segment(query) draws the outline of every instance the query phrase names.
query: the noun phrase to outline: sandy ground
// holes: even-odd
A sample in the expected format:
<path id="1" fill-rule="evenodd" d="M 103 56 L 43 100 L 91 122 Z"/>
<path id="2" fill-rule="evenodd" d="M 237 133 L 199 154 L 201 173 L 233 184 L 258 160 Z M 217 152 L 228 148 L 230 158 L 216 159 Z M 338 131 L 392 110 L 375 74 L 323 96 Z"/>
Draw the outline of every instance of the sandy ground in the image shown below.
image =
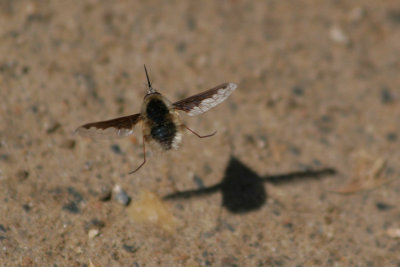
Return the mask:
<path id="1" fill-rule="evenodd" d="M 239 1 L 26 1 L 1 0 L 0 6 L 0 266 L 369 266 L 400 266 L 400 135 L 400 8 L 398 0 L 376 1 Z M 127 175 L 142 162 L 141 125 L 137 127 L 135 136 L 124 139 L 97 141 L 72 135 L 74 129 L 81 124 L 139 112 L 146 86 L 143 64 L 147 65 L 153 85 L 172 102 L 227 81 L 238 83 L 238 88 L 229 99 L 216 108 L 199 117 L 181 116 L 187 125 L 202 135 L 218 130 L 214 137 L 202 140 L 187 132 L 180 150 L 166 153 L 149 152 L 147 164 L 138 173 Z M 112 191 L 118 185 L 124 192 Z"/>

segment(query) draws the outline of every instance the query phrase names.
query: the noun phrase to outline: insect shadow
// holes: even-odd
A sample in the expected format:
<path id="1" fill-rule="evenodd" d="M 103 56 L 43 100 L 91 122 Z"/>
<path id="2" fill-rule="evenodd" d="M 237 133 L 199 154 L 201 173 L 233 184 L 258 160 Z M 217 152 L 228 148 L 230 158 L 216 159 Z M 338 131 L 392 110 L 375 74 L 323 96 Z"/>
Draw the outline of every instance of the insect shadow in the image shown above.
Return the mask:
<path id="1" fill-rule="evenodd" d="M 245 213 L 253 210 L 257 210 L 265 204 L 267 197 L 267 193 L 263 183 L 268 182 L 274 184 L 281 184 L 293 182 L 298 180 L 311 179 L 318 179 L 324 176 L 332 175 L 336 174 L 336 169 L 328 168 L 317 170 L 308 170 L 261 177 L 235 157 L 231 156 L 230 160 L 223 179 L 220 183 L 212 186 L 193 190 L 181 191 L 164 196 L 164 200 L 186 199 L 190 198 L 203 196 L 215 193 L 221 191 L 223 197 L 222 206 L 232 213 Z"/>

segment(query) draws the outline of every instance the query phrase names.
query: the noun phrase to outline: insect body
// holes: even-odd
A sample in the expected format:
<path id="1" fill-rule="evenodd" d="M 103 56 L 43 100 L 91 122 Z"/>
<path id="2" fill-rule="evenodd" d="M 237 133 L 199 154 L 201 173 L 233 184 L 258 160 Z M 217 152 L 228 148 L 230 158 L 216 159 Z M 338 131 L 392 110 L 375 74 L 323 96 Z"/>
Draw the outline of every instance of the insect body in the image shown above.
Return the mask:
<path id="1" fill-rule="evenodd" d="M 177 111 L 184 111 L 190 116 L 194 116 L 202 114 L 222 102 L 236 89 L 237 85 L 233 83 L 225 83 L 203 92 L 179 101 L 172 103 L 158 92 L 151 86 L 146 67 L 145 69 L 148 85 L 148 90 L 145 96 L 140 113 L 128 116 L 120 117 L 115 119 L 85 124 L 76 129 L 76 133 L 82 136 L 106 138 L 121 137 L 128 136 L 133 134 L 133 128 L 138 122 L 142 122 L 143 128 L 143 143 L 144 161 L 133 171 L 129 174 L 136 172 L 146 163 L 145 142 L 156 142 L 163 150 L 170 150 L 171 148 L 178 149 L 182 139 L 182 133 L 183 129 L 187 129 L 200 138 L 209 137 L 215 134 L 215 133 L 209 135 L 201 136 L 183 124 Z"/>
<path id="2" fill-rule="evenodd" d="M 142 108 L 141 114 L 145 125 L 143 129 L 145 140 L 153 140 L 160 144 L 163 149 L 168 150 L 172 148 L 177 149 L 182 139 L 182 132 L 183 126 L 179 118 L 179 114 L 174 109 L 168 99 L 167 99 L 160 94 L 156 92 L 151 94 L 146 95 Z"/>

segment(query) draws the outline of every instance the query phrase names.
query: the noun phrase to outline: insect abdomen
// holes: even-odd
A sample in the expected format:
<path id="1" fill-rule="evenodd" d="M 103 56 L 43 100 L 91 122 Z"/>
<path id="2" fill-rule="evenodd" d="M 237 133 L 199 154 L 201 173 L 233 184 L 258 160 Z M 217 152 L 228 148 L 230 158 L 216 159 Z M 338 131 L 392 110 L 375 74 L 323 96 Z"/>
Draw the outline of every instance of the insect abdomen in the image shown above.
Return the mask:
<path id="1" fill-rule="evenodd" d="M 151 127 L 151 135 L 153 139 L 157 141 L 162 145 L 164 149 L 168 150 L 172 148 L 172 145 L 177 132 L 177 130 L 175 124 L 171 121 L 167 122 L 162 123 L 164 124 L 156 124 Z"/>

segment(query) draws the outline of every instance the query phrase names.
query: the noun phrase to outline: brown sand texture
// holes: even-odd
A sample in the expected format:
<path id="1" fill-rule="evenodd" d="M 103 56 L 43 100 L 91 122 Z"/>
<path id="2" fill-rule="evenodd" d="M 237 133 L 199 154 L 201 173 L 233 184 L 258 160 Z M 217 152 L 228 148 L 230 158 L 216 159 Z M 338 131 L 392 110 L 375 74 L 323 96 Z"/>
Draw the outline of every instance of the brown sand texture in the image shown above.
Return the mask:
<path id="1" fill-rule="evenodd" d="M 120 0 L 44 1 L 0 0 L 0 266 L 224 266 L 400 266 L 400 4 L 398 0 L 377 1 L 311 0 L 285 1 L 270 0 L 262 1 L 227 0 L 215 1 L 136 1 Z M 191 117 L 181 113 L 182 122 L 198 133 L 203 135 L 218 131 L 213 137 L 201 139 L 185 130 L 182 144 L 180 150 L 163 152 L 147 147 L 147 163 L 136 173 L 127 175 L 143 161 L 141 125 L 137 125 L 132 136 L 117 139 L 95 140 L 74 135 L 75 128 L 85 123 L 138 113 L 147 89 L 143 64 L 148 68 L 152 85 L 171 101 L 176 101 L 226 82 L 238 83 L 236 91 L 223 103 L 201 116 Z"/>

